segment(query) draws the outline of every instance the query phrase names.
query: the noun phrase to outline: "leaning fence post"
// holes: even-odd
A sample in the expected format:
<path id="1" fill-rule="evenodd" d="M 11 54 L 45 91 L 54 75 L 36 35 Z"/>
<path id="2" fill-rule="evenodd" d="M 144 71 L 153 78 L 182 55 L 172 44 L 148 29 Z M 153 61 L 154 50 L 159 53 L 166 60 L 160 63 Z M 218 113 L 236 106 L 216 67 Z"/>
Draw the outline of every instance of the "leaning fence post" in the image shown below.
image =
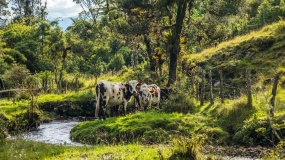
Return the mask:
<path id="1" fill-rule="evenodd" d="M 247 90 L 247 105 L 248 107 L 252 107 L 252 99 L 251 84 L 251 74 L 250 69 L 246 69 L 246 76 Z"/>
<path id="2" fill-rule="evenodd" d="M 283 72 L 280 72 L 276 74 L 273 80 L 272 93 L 269 103 L 270 110 L 269 111 L 268 119 L 271 130 L 272 137 L 272 139 L 274 134 L 278 139 L 279 140 L 281 140 L 281 138 L 277 132 L 273 124 L 272 119 L 274 116 L 275 102 L 275 98 L 276 96 L 278 83 L 280 78 L 281 74 L 283 74 Z"/>
<path id="3" fill-rule="evenodd" d="M 281 72 L 280 72 L 276 74 L 273 80 L 273 83 L 271 95 L 269 104 L 270 108 L 269 112 L 271 117 L 274 117 L 275 101 L 275 98 L 276 96 L 278 83 L 280 78 Z"/>
<path id="4" fill-rule="evenodd" d="M 202 70 L 202 78 L 201 89 L 200 104 L 201 106 L 204 105 L 205 95 L 205 72 L 206 71 Z"/>
<path id="5" fill-rule="evenodd" d="M 220 94 L 221 102 L 224 103 L 224 94 L 223 81 L 223 76 L 222 69 L 220 69 L 219 72 L 219 76 L 220 80 L 219 78 L 220 82 Z"/>
<path id="6" fill-rule="evenodd" d="M 210 68 L 209 73 L 209 81 L 210 91 L 209 96 L 211 105 L 212 104 L 214 104 L 213 95 L 213 86 L 212 82 L 213 84 L 212 79 L 212 72 Z"/>

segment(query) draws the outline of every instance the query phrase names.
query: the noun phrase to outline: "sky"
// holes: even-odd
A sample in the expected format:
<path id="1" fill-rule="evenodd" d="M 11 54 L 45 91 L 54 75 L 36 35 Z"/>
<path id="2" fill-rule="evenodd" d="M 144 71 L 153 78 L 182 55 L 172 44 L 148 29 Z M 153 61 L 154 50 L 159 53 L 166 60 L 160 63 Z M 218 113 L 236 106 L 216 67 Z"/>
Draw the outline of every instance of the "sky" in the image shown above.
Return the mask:
<path id="1" fill-rule="evenodd" d="M 69 26 L 73 23 L 72 22 L 70 19 L 70 18 L 78 16 L 78 12 L 79 14 L 82 10 L 81 6 L 78 4 L 77 4 L 71 0 L 49 0 L 47 1 L 48 19 L 50 20 L 54 20 L 58 18 L 60 27 L 64 30 Z M 44 1 L 46 0 L 41 0 Z"/>

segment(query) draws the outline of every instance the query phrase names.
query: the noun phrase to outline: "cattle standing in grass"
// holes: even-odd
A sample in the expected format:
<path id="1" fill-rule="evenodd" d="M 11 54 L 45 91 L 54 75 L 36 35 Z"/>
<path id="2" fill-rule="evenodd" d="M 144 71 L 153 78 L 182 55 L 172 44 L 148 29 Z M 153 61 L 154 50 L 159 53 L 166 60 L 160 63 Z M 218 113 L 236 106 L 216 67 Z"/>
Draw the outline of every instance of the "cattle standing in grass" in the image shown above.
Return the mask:
<path id="1" fill-rule="evenodd" d="M 137 94 L 136 87 L 138 83 L 138 81 L 134 80 L 132 80 L 126 83 L 114 83 L 107 81 L 101 80 L 96 86 L 96 96 L 97 102 L 95 112 L 95 118 L 99 118 L 103 117 L 103 119 L 106 119 L 105 115 L 105 111 L 106 107 L 111 106 L 116 106 L 123 105 L 124 113 L 126 113 L 126 109 L 128 101 L 131 99 L 132 95 L 136 95 Z"/>
<path id="2" fill-rule="evenodd" d="M 160 89 L 156 84 L 146 85 L 148 84 L 144 84 L 140 86 L 139 97 L 140 106 L 144 107 L 145 112 L 147 109 L 147 107 L 151 107 L 153 105 L 157 105 L 159 108 L 160 98 Z"/>

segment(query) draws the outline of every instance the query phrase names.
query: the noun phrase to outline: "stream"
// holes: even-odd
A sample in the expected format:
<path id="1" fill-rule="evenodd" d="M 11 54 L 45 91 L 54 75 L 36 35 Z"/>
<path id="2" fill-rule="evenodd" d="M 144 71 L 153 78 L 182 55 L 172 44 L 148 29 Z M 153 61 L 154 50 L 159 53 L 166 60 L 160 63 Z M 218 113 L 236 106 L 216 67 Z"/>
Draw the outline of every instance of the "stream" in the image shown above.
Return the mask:
<path id="1" fill-rule="evenodd" d="M 23 134 L 23 139 L 48 143 L 60 145 L 79 146 L 83 146 L 83 144 L 71 141 L 70 136 L 70 132 L 73 127 L 77 124 L 80 123 L 78 120 L 72 119 L 68 119 L 70 120 L 54 120 L 48 123 L 44 123 L 40 124 L 39 128 L 33 131 L 26 133 Z"/>
<path id="2" fill-rule="evenodd" d="M 70 136 L 70 132 L 73 127 L 80 122 L 78 119 L 71 119 L 67 120 L 54 120 L 48 123 L 42 123 L 39 127 L 39 128 L 33 131 L 26 133 L 22 134 L 23 139 L 48 143 L 59 145 L 78 146 L 84 146 L 84 144 L 79 143 L 71 141 Z M 223 156 L 219 157 L 222 159 L 231 160 L 256 160 L 259 158 L 252 158 L 248 157 L 238 156 L 234 155 L 236 156 Z M 207 150 L 211 150 L 216 147 L 211 146 L 213 147 L 205 149 Z M 229 148 L 225 150 L 234 150 Z"/>

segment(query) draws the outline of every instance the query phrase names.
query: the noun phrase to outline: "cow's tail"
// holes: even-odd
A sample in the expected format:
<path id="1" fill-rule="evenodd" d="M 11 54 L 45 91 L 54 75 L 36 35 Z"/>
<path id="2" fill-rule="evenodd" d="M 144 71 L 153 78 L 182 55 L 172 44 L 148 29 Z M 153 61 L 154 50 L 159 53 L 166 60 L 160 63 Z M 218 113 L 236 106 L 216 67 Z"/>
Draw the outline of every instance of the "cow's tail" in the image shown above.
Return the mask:
<path id="1" fill-rule="evenodd" d="M 100 104 L 100 96 L 101 96 L 100 92 L 100 88 L 99 84 L 96 84 L 96 88 L 95 86 L 96 92 L 96 99 L 97 97 L 96 101 L 95 114 L 95 118 L 99 119 L 98 114 L 99 114 Z"/>

